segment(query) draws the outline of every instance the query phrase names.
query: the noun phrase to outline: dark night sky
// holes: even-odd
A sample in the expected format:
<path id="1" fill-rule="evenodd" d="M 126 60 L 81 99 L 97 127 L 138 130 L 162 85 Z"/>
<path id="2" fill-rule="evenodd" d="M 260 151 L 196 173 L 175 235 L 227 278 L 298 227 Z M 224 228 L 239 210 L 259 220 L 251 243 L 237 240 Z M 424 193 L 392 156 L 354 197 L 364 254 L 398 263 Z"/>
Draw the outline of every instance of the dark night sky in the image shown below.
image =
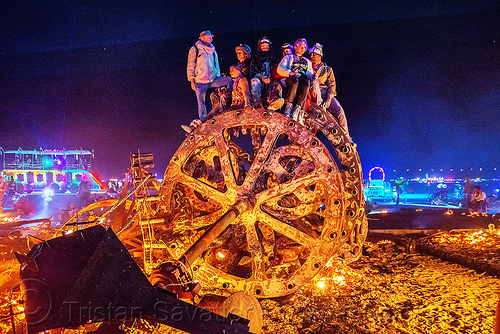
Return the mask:
<path id="1" fill-rule="evenodd" d="M 121 176 L 129 166 L 129 154 L 137 150 L 154 152 L 157 172 L 162 174 L 169 160 L 184 138 L 180 124 L 186 124 L 197 115 L 195 97 L 186 79 L 185 68 L 188 50 L 202 30 L 209 29 L 216 35 L 214 40 L 224 72 L 235 61 L 234 46 L 244 42 L 255 49 L 256 41 L 263 35 L 270 37 L 276 48 L 299 37 L 324 44 L 325 61 L 334 68 L 338 85 L 338 98 L 346 111 L 352 136 L 357 145 L 364 170 L 379 165 L 389 169 L 471 168 L 500 169 L 500 4 L 496 1 L 321 1 L 308 8 L 305 2 L 223 1 L 206 2 L 146 1 L 24 1 L 2 0 L 0 4 L 0 144 L 4 149 L 73 148 L 95 149 L 95 166 L 105 178 Z"/>

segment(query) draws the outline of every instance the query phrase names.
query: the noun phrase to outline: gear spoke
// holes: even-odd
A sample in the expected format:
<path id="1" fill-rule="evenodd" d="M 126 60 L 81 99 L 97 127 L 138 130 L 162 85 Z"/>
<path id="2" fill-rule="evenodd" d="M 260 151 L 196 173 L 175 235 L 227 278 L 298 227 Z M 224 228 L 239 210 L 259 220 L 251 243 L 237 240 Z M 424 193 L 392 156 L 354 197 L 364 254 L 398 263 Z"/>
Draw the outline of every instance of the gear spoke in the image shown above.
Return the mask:
<path id="1" fill-rule="evenodd" d="M 252 186 L 269 156 L 270 153 L 273 148 L 279 134 L 278 129 L 269 129 L 266 134 L 264 140 L 262 144 L 256 153 L 252 164 L 248 172 L 243 186 L 247 188 L 247 189 Z"/>
<path id="2" fill-rule="evenodd" d="M 314 183 L 318 178 L 318 173 L 314 172 L 299 178 L 293 179 L 287 182 L 283 183 L 271 188 L 265 190 L 261 192 L 256 195 L 256 201 L 257 205 L 270 201 L 270 200 L 296 191 L 300 188 Z"/>
<path id="3" fill-rule="evenodd" d="M 266 213 L 261 211 L 260 216 L 263 221 L 267 221 L 272 227 L 273 230 L 308 248 L 313 248 L 318 241 L 314 238 L 311 237 L 305 233 L 297 229 Z"/>
<path id="4" fill-rule="evenodd" d="M 178 182 L 190 187 L 201 194 L 210 199 L 214 200 L 223 205 L 227 206 L 232 204 L 225 194 L 205 183 L 189 176 L 184 173 L 178 173 L 175 179 Z"/>

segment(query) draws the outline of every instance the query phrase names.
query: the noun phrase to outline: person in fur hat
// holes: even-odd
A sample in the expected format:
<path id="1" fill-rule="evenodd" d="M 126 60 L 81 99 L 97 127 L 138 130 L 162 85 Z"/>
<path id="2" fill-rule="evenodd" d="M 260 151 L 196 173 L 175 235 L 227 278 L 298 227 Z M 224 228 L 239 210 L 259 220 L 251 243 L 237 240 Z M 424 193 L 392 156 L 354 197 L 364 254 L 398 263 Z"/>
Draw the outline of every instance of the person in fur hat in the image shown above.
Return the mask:
<path id="1" fill-rule="evenodd" d="M 348 128 L 345 113 L 336 98 L 336 83 L 334 74 L 332 68 L 322 61 L 323 57 L 323 45 L 317 42 L 310 51 L 310 56 L 313 70 L 316 80 L 313 81 L 312 98 L 318 105 L 331 113 L 338 121 L 340 126 L 348 133 Z"/>
<path id="2" fill-rule="evenodd" d="M 211 88 L 231 85 L 232 81 L 230 77 L 225 77 L 221 76 L 220 72 L 218 56 L 214 46 L 212 43 L 213 39 L 213 34 L 208 30 L 201 32 L 198 41 L 190 48 L 188 57 L 187 68 L 187 78 L 196 94 L 198 107 L 198 114 L 201 121 L 205 120 L 207 115 L 206 104 L 205 102 L 207 89 Z"/>

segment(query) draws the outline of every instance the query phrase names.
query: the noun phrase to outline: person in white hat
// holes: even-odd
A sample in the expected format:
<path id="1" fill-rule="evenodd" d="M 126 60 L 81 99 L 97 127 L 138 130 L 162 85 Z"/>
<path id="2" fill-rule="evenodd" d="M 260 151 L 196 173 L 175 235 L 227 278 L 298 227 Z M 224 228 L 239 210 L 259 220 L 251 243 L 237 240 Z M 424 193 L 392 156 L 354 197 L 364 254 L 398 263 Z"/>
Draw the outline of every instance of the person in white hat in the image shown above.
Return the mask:
<path id="1" fill-rule="evenodd" d="M 191 84 L 192 89 L 195 91 L 197 99 L 199 120 L 203 121 L 206 119 L 207 113 L 205 99 L 206 101 L 206 93 L 208 88 L 227 86 L 231 87 L 232 81 L 231 77 L 221 77 L 218 56 L 214 46 L 212 43 L 213 39 L 213 34 L 208 30 L 201 32 L 198 41 L 190 48 L 188 57 L 187 68 L 187 77 Z"/>
<path id="2" fill-rule="evenodd" d="M 281 61 L 277 68 L 277 73 L 281 76 L 285 77 L 285 86 L 283 94 L 285 101 L 285 114 L 302 124 L 303 122 L 304 109 L 311 83 L 314 78 L 311 61 L 304 56 L 305 52 L 308 50 L 306 38 L 299 38 L 294 44 L 294 54 L 286 55 Z"/>
<path id="3" fill-rule="evenodd" d="M 310 51 L 310 56 L 312 64 L 312 67 L 316 80 L 313 80 L 313 86 L 311 91 L 313 100 L 315 99 L 317 104 L 331 113 L 336 117 L 341 127 L 348 133 L 348 128 L 345 113 L 336 98 L 336 83 L 334 74 L 332 68 L 322 61 L 323 55 L 323 45 L 317 42 Z"/>

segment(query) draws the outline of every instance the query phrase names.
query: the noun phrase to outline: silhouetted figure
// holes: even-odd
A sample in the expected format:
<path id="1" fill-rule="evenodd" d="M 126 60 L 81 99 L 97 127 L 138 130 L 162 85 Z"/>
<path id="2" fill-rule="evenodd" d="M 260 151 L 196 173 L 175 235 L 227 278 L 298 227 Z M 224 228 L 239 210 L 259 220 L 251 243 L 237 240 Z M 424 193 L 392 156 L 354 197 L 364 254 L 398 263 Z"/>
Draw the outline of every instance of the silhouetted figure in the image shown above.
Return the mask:
<path id="1" fill-rule="evenodd" d="M 485 193 L 481 190 L 479 186 L 475 186 L 475 189 L 471 197 L 471 212 L 485 213 L 486 211 L 486 202 L 487 198 Z"/>

